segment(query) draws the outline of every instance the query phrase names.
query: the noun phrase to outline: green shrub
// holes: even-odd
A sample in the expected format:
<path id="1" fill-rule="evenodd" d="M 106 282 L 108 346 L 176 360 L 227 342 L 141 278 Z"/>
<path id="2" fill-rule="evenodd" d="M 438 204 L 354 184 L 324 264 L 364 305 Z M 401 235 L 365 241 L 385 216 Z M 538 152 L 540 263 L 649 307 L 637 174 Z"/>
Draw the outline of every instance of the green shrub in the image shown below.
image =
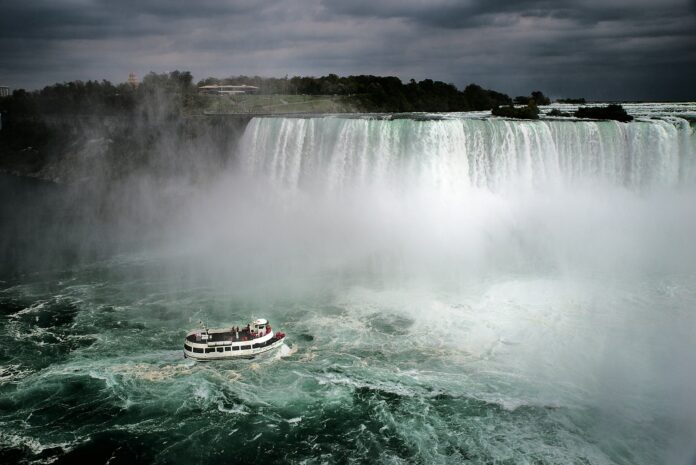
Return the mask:
<path id="1" fill-rule="evenodd" d="M 621 105 L 615 104 L 611 104 L 605 107 L 580 107 L 573 115 L 579 118 L 603 120 L 613 120 L 623 122 L 629 122 L 633 120 L 633 117 L 627 114 L 625 110 Z"/>
<path id="2" fill-rule="evenodd" d="M 530 104 L 523 107 L 506 106 L 494 107 L 491 111 L 492 115 L 497 116 L 510 118 L 535 120 L 539 118 L 539 111 L 535 104 Z"/>

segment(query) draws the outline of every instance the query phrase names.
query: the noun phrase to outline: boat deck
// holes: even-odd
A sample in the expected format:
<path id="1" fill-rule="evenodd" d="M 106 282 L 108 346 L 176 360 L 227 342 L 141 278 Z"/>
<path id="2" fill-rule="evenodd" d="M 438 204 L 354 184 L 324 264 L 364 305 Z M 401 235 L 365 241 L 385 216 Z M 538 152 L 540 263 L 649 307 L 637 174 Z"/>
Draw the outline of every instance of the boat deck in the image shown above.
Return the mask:
<path id="1" fill-rule="evenodd" d="M 253 338 L 250 331 L 245 328 L 240 330 L 238 333 L 229 329 L 231 331 L 210 333 L 206 342 L 201 339 L 196 340 L 196 334 L 187 335 L 186 340 L 195 343 L 214 342 L 229 341 L 235 342 L 242 341 L 251 341 Z"/>

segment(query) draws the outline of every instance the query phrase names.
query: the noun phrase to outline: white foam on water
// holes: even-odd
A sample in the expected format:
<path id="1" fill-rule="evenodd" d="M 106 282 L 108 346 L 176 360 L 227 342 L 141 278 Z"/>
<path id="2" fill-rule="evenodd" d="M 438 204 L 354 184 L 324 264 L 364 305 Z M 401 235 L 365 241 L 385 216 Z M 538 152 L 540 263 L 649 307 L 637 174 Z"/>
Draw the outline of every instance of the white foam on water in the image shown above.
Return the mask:
<path id="1" fill-rule="evenodd" d="M 33 437 L 10 433 L 4 431 L 0 431 L 0 444 L 5 444 L 11 447 L 20 448 L 28 448 L 35 456 L 41 453 L 45 450 L 59 448 L 65 452 L 69 452 L 85 440 L 81 439 L 77 439 L 73 441 L 57 442 L 43 442 Z M 48 458 L 44 463 L 50 463 L 56 459 L 54 458 Z"/>
<path id="2" fill-rule="evenodd" d="M 28 376 L 33 370 L 29 368 L 24 367 L 20 363 L 16 364 L 11 364 L 0 366 L 0 385 L 7 383 L 19 382 Z"/>
<path id="3" fill-rule="evenodd" d="M 138 379 L 155 382 L 169 379 L 177 376 L 188 375 L 192 373 L 192 366 L 187 364 L 167 365 L 160 366 L 146 363 L 138 363 L 134 364 L 126 364 L 116 365 L 109 367 L 110 372 L 120 375 L 132 377 Z"/>
<path id="4" fill-rule="evenodd" d="M 287 346 L 286 344 L 282 344 L 276 351 L 274 357 L 277 359 L 281 359 L 285 357 L 289 357 L 297 353 L 298 349 L 297 347 L 293 346 Z"/>

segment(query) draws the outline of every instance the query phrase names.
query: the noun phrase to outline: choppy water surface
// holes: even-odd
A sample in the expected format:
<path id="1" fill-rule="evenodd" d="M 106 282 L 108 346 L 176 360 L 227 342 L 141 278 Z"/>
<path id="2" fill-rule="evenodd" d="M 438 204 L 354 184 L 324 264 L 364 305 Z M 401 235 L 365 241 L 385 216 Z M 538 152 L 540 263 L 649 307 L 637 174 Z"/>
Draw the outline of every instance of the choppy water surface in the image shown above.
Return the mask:
<path id="1" fill-rule="evenodd" d="M 183 204 L 175 220 L 162 226 L 162 241 L 146 248 L 8 276 L 0 285 L 0 463 L 251 463 L 692 464 L 696 453 L 696 351 L 696 194 L 693 188 L 693 132 L 683 122 L 591 123 L 540 123 L 423 121 L 303 120 L 253 120 L 243 140 L 242 178 L 224 175 Z M 201 364 L 182 359 L 182 336 L 204 319 L 211 327 L 244 323 L 253 317 L 266 317 L 289 337 L 283 349 L 254 360 Z"/>

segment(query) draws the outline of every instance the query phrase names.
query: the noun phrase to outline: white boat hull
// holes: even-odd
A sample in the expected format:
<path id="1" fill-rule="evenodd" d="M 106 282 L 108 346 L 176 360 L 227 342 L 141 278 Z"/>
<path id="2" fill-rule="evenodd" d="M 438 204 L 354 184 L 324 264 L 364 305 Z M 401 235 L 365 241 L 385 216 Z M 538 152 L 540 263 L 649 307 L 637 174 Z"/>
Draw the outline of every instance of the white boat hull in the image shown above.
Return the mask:
<path id="1" fill-rule="evenodd" d="M 208 353 L 195 353 L 191 351 L 184 350 L 184 356 L 198 361 L 224 360 L 246 358 L 252 358 L 258 355 L 275 349 L 279 347 L 284 343 L 284 339 L 280 339 L 269 345 L 262 347 L 253 348 L 245 350 L 228 351 L 218 352 L 217 351 Z"/>

